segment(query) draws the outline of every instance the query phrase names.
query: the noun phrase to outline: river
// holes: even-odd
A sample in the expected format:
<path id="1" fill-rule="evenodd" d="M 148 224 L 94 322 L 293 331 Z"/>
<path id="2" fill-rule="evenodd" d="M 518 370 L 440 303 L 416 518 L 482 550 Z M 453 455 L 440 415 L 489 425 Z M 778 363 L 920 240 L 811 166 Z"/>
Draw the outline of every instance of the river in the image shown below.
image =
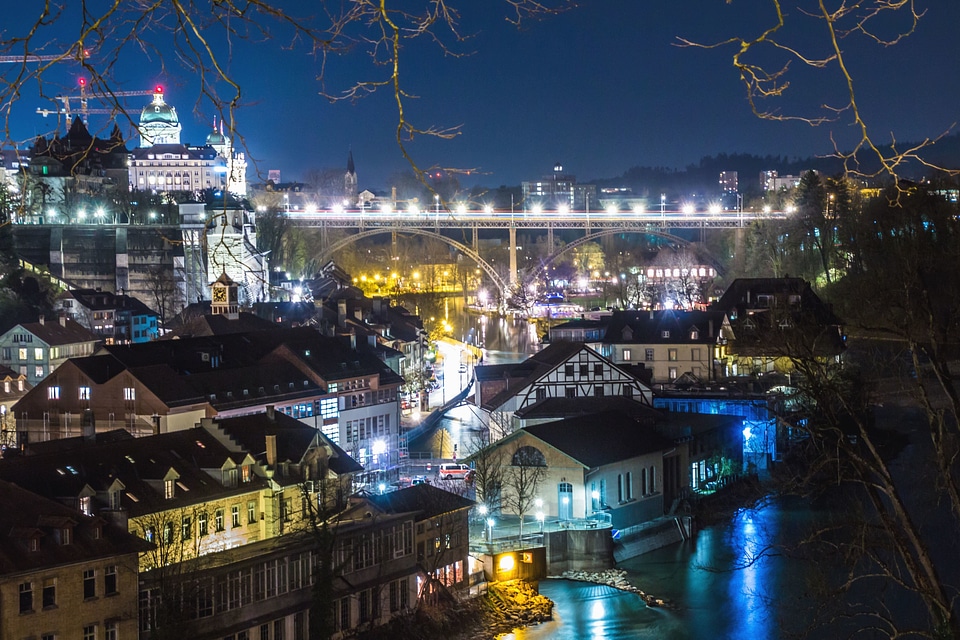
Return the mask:
<path id="1" fill-rule="evenodd" d="M 513 635 L 518 640 L 580 640 L 584 638 L 614 640 L 636 638 L 754 640 L 785 637 L 787 629 L 799 632 L 806 620 L 802 609 L 805 584 L 805 565 L 800 561 L 774 554 L 767 557 L 761 552 L 801 529 L 811 516 L 811 509 L 799 504 L 769 503 L 758 508 L 741 511 L 727 523 L 701 530 L 694 539 L 658 550 L 619 564 L 630 582 L 648 593 L 671 603 L 671 608 L 648 608 L 638 596 L 603 586 L 563 580 L 545 580 L 540 583 L 540 591 L 556 603 L 555 620 L 535 627 L 519 630 Z"/>

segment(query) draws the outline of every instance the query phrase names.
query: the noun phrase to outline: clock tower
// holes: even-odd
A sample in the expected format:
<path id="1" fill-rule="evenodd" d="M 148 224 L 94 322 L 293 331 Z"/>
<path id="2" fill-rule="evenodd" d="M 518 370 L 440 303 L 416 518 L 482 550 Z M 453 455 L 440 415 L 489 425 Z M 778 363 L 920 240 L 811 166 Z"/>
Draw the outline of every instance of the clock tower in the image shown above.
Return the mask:
<path id="1" fill-rule="evenodd" d="M 224 315 L 231 319 L 239 319 L 238 296 L 238 286 L 224 271 L 219 278 L 211 284 L 211 294 L 212 298 L 211 311 L 212 315 Z"/>

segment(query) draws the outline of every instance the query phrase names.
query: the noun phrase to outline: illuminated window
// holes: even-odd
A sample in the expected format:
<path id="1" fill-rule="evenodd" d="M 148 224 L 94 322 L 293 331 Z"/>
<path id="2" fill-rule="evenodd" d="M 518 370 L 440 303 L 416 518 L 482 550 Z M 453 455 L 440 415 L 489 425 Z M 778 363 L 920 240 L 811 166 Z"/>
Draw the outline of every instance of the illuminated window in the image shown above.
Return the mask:
<path id="1" fill-rule="evenodd" d="M 131 401 L 135 400 L 135 389 L 131 387 L 123 387 L 123 396 L 125 401 Z"/>
<path id="2" fill-rule="evenodd" d="M 165 495 L 165 499 L 171 499 L 175 497 L 175 480 L 169 479 L 164 481 Z"/>
<path id="3" fill-rule="evenodd" d="M 668 352 L 668 360 L 671 361 L 677 361 L 678 359 L 678 353 L 677 349 L 669 349 Z"/>
<path id="4" fill-rule="evenodd" d="M 25 348 L 21 348 L 18 350 L 19 360 L 24 361 L 28 359 L 27 355 L 29 351 Z"/>
<path id="5" fill-rule="evenodd" d="M 90 387 L 86 386 L 80 386 L 78 389 L 78 396 L 80 400 L 90 400 L 91 396 L 91 391 Z"/>
<path id="6" fill-rule="evenodd" d="M 219 509 L 215 511 L 215 531 L 220 532 L 224 531 L 224 509 Z"/>
<path id="7" fill-rule="evenodd" d="M 208 533 L 208 518 L 206 513 L 200 513 L 198 516 L 198 527 L 200 536 L 206 536 Z"/>
<path id="8" fill-rule="evenodd" d="M 60 397 L 60 386 L 49 386 L 48 389 L 48 399 L 53 400 L 58 400 Z"/>
<path id="9" fill-rule="evenodd" d="M 629 349 L 623 349 L 622 352 L 622 360 L 628 362 L 631 360 L 631 350 Z"/>
<path id="10" fill-rule="evenodd" d="M 239 505 L 233 505 L 231 508 L 231 517 L 232 527 L 235 528 L 240 526 L 240 509 Z"/>
<path id="11" fill-rule="evenodd" d="M 42 361 L 44 358 L 44 353 L 42 348 L 35 348 L 34 351 L 34 359 L 38 361 Z"/>

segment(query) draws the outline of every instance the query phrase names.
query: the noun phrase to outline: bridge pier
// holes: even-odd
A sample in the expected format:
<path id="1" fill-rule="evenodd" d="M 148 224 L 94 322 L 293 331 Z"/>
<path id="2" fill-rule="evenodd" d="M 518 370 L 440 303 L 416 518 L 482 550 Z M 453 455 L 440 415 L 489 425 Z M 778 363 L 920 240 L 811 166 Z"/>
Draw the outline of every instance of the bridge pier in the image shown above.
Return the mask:
<path id="1" fill-rule="evenodd" d="M 511 221 L 511 223 L 508 229 L 509 237 L 509 283 L 512 287 L 517 284 L 518 278 L 517 250 L 516 231 L 516 227 Z"/>
<path id="2" fill-rule="evenodd" d="M 548 250 L 551 255 L 554 251 L 554 235 L 553 224 L 549 222 L 547 224 L 547 238 Z"/>
<path id="3" fill-rule="evenodd" d="M 472 228 L 472 249 L 479 254 L 478 228 L 476 224 Z"/>

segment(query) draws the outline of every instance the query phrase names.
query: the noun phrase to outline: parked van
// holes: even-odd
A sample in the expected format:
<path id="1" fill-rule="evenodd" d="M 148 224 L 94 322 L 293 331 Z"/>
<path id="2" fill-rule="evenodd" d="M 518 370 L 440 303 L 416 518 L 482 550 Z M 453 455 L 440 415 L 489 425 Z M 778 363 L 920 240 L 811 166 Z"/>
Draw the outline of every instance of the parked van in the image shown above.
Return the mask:
<path id="1" fill-rule="evenodd" d="M 439 466 L 438 471 L 439 478 L 444 479 L 463 479 L 471 469 L 468 465 L 464 464 L 450 463 L 444 463 Z"/>

